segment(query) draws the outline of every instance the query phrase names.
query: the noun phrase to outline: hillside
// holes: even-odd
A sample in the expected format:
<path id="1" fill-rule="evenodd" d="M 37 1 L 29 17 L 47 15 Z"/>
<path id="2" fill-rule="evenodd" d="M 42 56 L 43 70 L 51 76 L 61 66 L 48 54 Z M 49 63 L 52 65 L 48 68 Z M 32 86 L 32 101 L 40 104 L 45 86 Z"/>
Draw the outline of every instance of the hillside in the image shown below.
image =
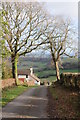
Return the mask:
<path id="1" fill-rule="evenodd" d="M 52 65 L 52 61 L 51 58 L 44 58 L 30 57 L 20 57 L 18 63 L 18 69 L 24 69 L 32 67 L 34 68 L 34 72 L 40 79 L 44 80 L 48 79 L 46 80 L 52 80 L 50 81 L 55 80 L 56 80 L 56 75 L 55 77 L 56 73 L 54 67 L 54 65 Z M 65 72 L 78 72 L 78 59 L 63 58 L 62 59 L 62 63 L 63 69 L 60 65 L 60 73 Z"/>

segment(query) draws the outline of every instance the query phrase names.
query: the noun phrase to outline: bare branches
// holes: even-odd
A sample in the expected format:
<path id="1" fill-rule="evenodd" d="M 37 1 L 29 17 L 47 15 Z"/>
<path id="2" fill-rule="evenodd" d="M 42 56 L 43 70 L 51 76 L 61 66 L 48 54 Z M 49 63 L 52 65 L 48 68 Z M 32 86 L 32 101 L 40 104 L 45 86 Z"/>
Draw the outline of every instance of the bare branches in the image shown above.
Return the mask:
<path id="1" fill-rule="evenodd" d="M 25 51 L 19 54 L 19 56 L 24 55 L 27 53 L 29 53 L 36 49 L 41 45 L 45 44 L 45 41 L 42 42 L 37 44 L 33 47 L 32 44 L 32 42 L 29 47 L 28 45 L 28 47 Z M 31 49 L 28 48 L 32 47 Z"/>
<path id="2" fill-rule="evenodd" d="M 3 21 L 7 23 L 6 25 L 5 23 L 5 27 L 8 31 L 8 33 L 5 32 L 7 31 L 3 28 L 5 38 L 7 42 L 7 44 L 8 44 L 11 51 L 12 52 L 16 54 L 14 55 L 19 54 L 17 55 L 22 55 L 27 53 L 30 52 L 35 49 L 40 45 L 43 43 L 41 39 L 40 37 L 42 36 L 44 30 L 45 31 L 47 28 L 45 23 L 46 19 L 46 18 L 41 6 L 40 7 L 39 3 L 26 3 L 28 4 L 20 3 L 10 3 L 6 2 L 8 3 L 3 3 L 2 8 L 3 6 L 3 10 L 5 14 L 3 16 Z M 41 40 L 41 42 L 39 41 Z"/>
<path id="3" fill-rule="evenodd" d="M 45 34 L 45 35 L 48 39 L 50 44 L 50 46 L 51 47 L 47 48 L 51 50 L 51 53 L 55 61 L 59 61 L 60 57 L 63 55 L 65 55 L 69 57 L 70 55 L 70 57 L 74 56 L 73 53 L 77 52 L 74 50 L 74 45 L 73 41 L 74 37 L 73 36 L 73 31 L 72 33 L 73 29 L 72 27 L 71 29 L 70 21 L 69 20 L 65 21 L 67 20 L 61 20 L 61 22 L 59 21 L 55 18 L 53 21 L 53 22 L 50 23 L 50 26 Z M 74 52 L 72 53 L 71 52 L 69 53 L 67 52 L 72 51 Z M 72 35 L 72 39 L 71 37 Z"/>
<path id="4" fill-rule="evenodd" d="M 67 48 L 69 47 L 69 49 L 72 49 L 72 47 L 70 48 L 70 41 L 69 34 L 71 34 L 70 28 L 71 29 L 70 25 L 70 21 L 65 22 L 63 19 L 51 18 L 46 17 L 46 15 L 43 10 L 41 6 L 37 3 L 26 3 L 28 4 L 20 3 L 3 3 L 3 7 L 4 13 L 3 18 L 4 22 L 3 27 L 4 25 L 3 29 L 4 35 L 11 51 L 16 54 L 21 55 L 25 54 L 29 52 L 30 52 L 35 49 L 40 45 L 44 44 L 44 42 L 45 40 L 45 43 L 49 43 L 49 46 L 54 55 L 52 56 L 55 56 L 55 60 L 59 60 L 60 56 L 64 54 L 65 53 Z M 6 32 L 7 31 L 9 32 Z"/>

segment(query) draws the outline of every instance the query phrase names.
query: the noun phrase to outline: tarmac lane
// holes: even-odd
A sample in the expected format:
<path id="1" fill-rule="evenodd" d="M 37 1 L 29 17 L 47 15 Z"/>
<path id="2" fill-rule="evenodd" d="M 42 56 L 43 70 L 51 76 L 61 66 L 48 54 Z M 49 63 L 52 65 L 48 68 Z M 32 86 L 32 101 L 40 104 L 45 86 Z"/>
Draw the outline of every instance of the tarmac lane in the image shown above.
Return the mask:
<path id="1" fill-rule="evenodd" d="M 33 88 L 32 88 L 26 91 L 22 94 L 13 100 L 14 101 L 9 102 L 6 106 L 2 108 L 2 118 L 47 118 L 47 106 L 48 102 L 47 93 L 47 87 L 45 86 L 39 86 L 41 87 Z"/>

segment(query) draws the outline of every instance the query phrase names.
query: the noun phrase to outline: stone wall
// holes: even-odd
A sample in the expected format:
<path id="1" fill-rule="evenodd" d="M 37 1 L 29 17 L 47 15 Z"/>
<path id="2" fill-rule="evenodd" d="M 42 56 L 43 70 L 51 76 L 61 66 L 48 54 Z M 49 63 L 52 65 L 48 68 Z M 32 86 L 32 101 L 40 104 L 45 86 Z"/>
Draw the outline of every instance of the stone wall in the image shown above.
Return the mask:
<path id="1" fill-rule="evenodd" d="M 11 78 L 9 79 L 7 79 L 1 80 L 1 87 L 2 89 L 13 86 L 14 84 L 15 86 L 15 79 Z M 19 81 L 19 85 L 21 85 L 34 86 L 35 84 L 36 83 L 32 80 L 31 80 L 28 82 L 24 82 L 20 80 Z"/>
<path id="2" fill-rule="evenodd" d="M 66 86 L 69 86 L 76 87 L 80 88 L 80 73 L 62 73 L 60 76 L 60 82 Z"/>
<path id="3" fill-rule="evenodd" d="M 29 80 L 31 81 L 27 82 L 27 85 L 30 86 L 34 86 L 35 84 L 33 80 Z"/>
<path id="4" fill-rule="evenodd" d="M 2 89 L 7 88 L 5 87 L 9 87 L 15 85 L 15 79 L 11 78 L 9 79 L 1 80 Z"/>

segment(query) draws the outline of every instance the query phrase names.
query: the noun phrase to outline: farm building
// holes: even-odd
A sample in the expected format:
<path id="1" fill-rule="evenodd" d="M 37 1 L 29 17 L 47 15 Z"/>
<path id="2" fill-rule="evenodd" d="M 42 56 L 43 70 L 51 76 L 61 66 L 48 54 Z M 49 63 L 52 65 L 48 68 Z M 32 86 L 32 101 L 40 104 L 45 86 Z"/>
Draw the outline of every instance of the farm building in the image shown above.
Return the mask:
<path id="1" fill-rule="evenodd" d="M 18 70 L 18 78 L 20 81 L 27 82 L 27 83 L 29 86 L 32 85 L 40 85 L 40 80 L 33 72 L 33 68 L 29 68 L 31 69 L 22 70 Z"/>

